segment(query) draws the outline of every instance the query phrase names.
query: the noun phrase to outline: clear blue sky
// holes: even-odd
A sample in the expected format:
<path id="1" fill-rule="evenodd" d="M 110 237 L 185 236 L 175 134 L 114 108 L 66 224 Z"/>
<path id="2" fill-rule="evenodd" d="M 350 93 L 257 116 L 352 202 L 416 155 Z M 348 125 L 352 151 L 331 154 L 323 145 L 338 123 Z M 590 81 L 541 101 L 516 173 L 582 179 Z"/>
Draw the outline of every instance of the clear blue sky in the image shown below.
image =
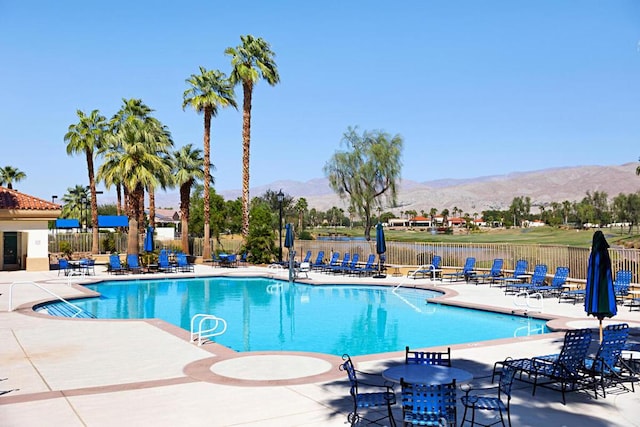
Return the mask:
<path id="1" fill-rule="evenodd" d="M 341 135 L 350 126 L 402 135 L 405 141 L 402 178 L 418 181 L 475 177 L 566 166 L 621 164 L 636 161 L 640 153 L 640 1 L 574 1 L 558 0 L 514 1 L 283 1 L 59 1 L 0 0 L 0 166 L 12 165 L 27 173 L 27 179 L 15 185 L 21 191 L 47 199 L 54 193 L 61 197 L 69 186 L 88 183 L 84 156 L 67 157 L 63 138 L 68 126 L 77 121 L 76 110 L 97 110 L 111 118 L 125 98 L 141 98 L 169 128 L 177 145 L 202 144 L 202 116 L 180 107 L 186 79 L 201 66 L 229 72 L 230 62 L 223 49 L 238 45 L 243 33 L 265 38 L 275 52 L 282 83 L 272 87 L 261 81 L 254 92 L 251 152 L 251 187 L 283 179 L 303 181 L 323 177 L 323 166 L 340 146 Z M 241 111 L 224 110 L 212 122 L 212 158 L 217 191 L 241 188 Z M 238 104 L 243 97 L 238 87 Z"/>

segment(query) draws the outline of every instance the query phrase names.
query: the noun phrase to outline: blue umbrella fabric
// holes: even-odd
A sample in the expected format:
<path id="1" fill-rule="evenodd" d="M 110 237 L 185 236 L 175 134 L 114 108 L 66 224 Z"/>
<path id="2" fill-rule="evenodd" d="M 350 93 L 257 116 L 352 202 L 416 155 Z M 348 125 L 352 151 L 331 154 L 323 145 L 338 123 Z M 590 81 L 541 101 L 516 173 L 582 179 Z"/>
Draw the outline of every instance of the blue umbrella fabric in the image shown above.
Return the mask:
<path id="1" fill-rule="evenodd" d="M 153 240 L 154 228 L 150 226 L 146 228 L 148 229 L 147 230 L 144 242 L 144 251 L 147 252 L 152 252 L 154 249 L 154 242 Z"/>
<path id="2" fill-rule="evenodd" d="M 379 260 L 378 267 L 378 273 L 375 277 L 379 278 L 384 277 L 381 273 L 382 266 L 381 257 L 386 251 L 386 244 L 383 226 L 380 222 L 376 226 L 376 251 L 378 255 Z"/>
<path id="3" fill-rule="evenodd" d="M 384 232 L 383 225 L 379 222 L 376 226 L 376 251 L 378 255 L 384 254 L 386 251 L 386 245 Z"/>
<path id="4" fill-rule="evenodd" d="M 587 278 L 585 290 L 585 312 L 599 319 L 600 339 L 602 342 L 602 321 L 605 317 L 610 318 L 617 314 L 616 298 L 615 297 L 612 276 L 611 262 L 608 250 L 609 246 L 602 231 L 596 231 L 593 236 L 592 249 L 589 258 L 588 265 Z"/>
<path id="5" fill-rule="evenodd" d="M 293 230 L 290 223 L 287 223 L 285 226 L 286 234 L 285 232 L 285 237 L 284 246 L 290 249 L 293 248 L 294 244 L 294 235 Z"/>

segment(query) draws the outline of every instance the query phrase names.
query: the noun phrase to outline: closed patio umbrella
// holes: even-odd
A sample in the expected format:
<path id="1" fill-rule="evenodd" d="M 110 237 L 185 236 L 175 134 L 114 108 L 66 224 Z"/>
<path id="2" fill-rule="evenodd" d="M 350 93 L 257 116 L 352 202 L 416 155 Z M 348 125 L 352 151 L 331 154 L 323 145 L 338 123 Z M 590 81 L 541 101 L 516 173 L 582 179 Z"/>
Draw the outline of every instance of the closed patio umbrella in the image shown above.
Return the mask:
<path id="1" fill-rule="evenodd" d="M 152 252 L 154 249 L 154 239 L 153 241 L 154 228 L 150 226 L 147 229 L 147 230 L 144 242 L 144 248 L 143 248 L 145 252 Z"/>
<path id="2" fill-rule="evenodd" d="M 386 276 L 381 274 L 382 263 L 381 262 L 381 257 L 386 251 L 386 244 L 383 226 L 380 222 L 376 226 L 376 252 L 378 255 L 379 261 L 378 266 L 378 270 L 379 270 L 377 275 L 372 277 L 381 278 Z"/>
<path id="3" fill-rule="evenodd" d="M 614 292 L 610 257 L 608 251 L 609 245 L 606 240 L 602 231 L 596 231 L 593 236 L 592 249 L 589 258 L 588 265 L 587 278 L 585 290 L 585 311 L 599 320 L 600 341 L 602 341 L 602 332 L 603 330 L 602 321 L 605 317 L 609 318 L 615 316 L 617 312 L 616 300 Z"/>
<path id="4" fill-rule="evenodd" d="M 294 247 L 294 234 L 292 226 L 289 222 L 285 226 L 285 238 L 284 245 L 289 251 L 289 280 L 292 281 L 294 275 L 293 274 L 294 263 L 293 261 L 295 253 L 293 249 Z"/>

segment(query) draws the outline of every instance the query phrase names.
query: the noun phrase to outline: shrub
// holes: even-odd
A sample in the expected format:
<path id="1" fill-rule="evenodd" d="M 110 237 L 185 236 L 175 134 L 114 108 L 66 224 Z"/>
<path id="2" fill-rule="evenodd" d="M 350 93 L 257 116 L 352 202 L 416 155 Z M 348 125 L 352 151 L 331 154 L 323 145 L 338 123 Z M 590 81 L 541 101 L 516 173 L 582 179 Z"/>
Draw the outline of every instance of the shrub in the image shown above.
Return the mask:
<path id="1" fill-rule="evenodd" d="M 313 236 L 312 235 L 309 231 L 304 230 L 299 233 L 298 239 L 301 240 L 314 240 Z"/>
<path id="2" fill-rule="evenodd" d="M 59 245 L 60 252 L 62 252 L 62 253 L 66 258 L 71 259 L 72 254 L 73 252 L 72 247 L 70 242 L 66 241 L 62 241 Z"/>

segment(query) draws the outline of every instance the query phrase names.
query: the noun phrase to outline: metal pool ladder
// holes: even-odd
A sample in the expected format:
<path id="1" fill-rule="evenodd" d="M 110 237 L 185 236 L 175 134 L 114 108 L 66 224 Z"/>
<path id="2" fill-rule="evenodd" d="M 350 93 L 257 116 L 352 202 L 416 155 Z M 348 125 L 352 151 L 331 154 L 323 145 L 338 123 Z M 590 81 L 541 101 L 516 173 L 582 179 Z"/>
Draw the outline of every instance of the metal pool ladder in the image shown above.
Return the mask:
<path id="1" fill-rule="evenodd" d="M 203 339 L 207 339 L 213 337 L 221 335 L 227 330 L 227 322 L 223 319 L 211 314 L 204 314 L 200 313 L 194 315 L 191 320 L 190 333 L 190 342 L 197 342 L 199 347 L 203 344 Z M 203 329 L 204 326 L 207 329 Z M 196 321 L 197 323 L 197 329 L 196 326 Z"/>

